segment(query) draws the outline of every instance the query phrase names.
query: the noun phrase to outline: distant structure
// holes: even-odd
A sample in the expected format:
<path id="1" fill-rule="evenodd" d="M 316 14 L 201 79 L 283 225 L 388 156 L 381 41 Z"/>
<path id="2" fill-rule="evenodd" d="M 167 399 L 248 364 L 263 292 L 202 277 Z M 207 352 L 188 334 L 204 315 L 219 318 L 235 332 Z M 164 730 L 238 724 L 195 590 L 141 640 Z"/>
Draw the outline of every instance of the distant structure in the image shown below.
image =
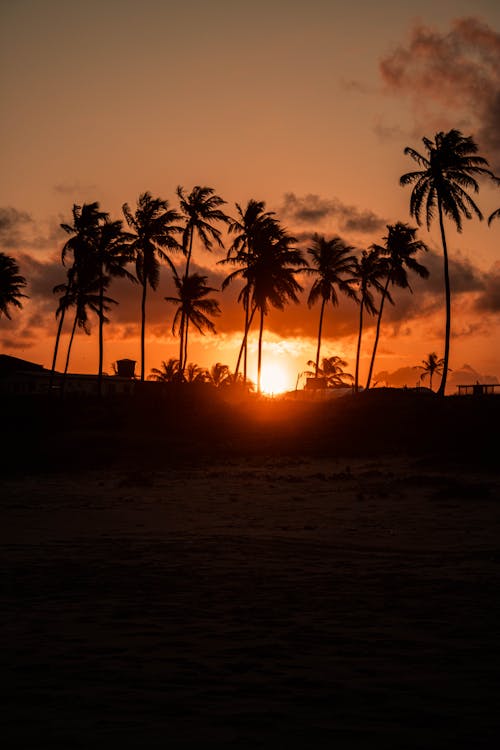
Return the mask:
<path id="1" fill-rule="evenodd" d="M 135 378 L 135 371 L 136 361 L 134 360 L 124 358 L 124 359 L 117 360 L 114 364 L 114 368 L 115 376 L 127 378 Z"/>
<path id="2" fill-rule="evenodd" d="M 477 382 L 474 384 L 463 384 L 457 386 L 459 396 L 466 396 L 470 395 L 478 397 L 489 395 L 500 395 L 500 384 L 481 384 Z"/>

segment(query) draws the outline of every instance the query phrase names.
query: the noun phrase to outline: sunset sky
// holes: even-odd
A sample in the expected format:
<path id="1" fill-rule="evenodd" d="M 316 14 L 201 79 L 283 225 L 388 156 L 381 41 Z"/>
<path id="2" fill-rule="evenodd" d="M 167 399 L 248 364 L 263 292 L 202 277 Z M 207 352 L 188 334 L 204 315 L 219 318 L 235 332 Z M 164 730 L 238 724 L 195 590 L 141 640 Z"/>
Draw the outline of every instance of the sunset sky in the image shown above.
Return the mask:
<path id="1" fill-rule="evenodd" d="M 0 249 L 16 258 L 29 283 L 24 309 L 0 321 L 0 351 L 50 366 L 56 328 L 53 286 L 66 280 L 59 256 L 65 236 L 58 224 L 71 219 L 72 204 L 95 201 L 114 218 L 122 218 L 121 206 L 147 190 L 177 206 L 176 186 L 211 185 L 227 202 L 226 211 L 234 215 L 234 203 L 262 199 L 306 249 L 311 233 L 338 234 L 360 249 L 381 241 L 388 223 L 408 220 L 410 188 L 399 188 L 399 176 L 415 167 L 403 152 L 406 145 L 422 150 L 421 138 L 454 127 L 474 137 L 491 167 L 500 175 L 500 4 L 495 0 L 421 0 L 417 5 L 399 1 L 255 0 L 248 4 L 225 0 L 87 0 L 84 4 L 66 0 L 4 0 L 0 4 L 0 161 Z M 500 221 L 485 222 L 466 222 L 460 235 L 447 223 L 451 264 L 452 302 L 451 383 L 500 378 Z M 386 309 L 375 372 L 380 382 L 414 385 L 419 373 L 412 368 L 432 351 L 443 354 L 444 299 L 438 226 L 423 228 L 418 233 L 431 249 L 421 260 L 431 271 L 430 281 L 412 283 L 414 293 L 397 294 L 395 307 Z M 315 354 L 319 307 L 306 308 L 306 281 L 302 304 L 271 313 L 266 321 L 264 358 L 286 370 L 290 388 Z M 218 335 L 193 336 L 188 359 L 206 367 L 219 361 L 234 366 L 242 334 L 243 312 L 236 302 L 237 288 L 218 297 L 223 313 L 216 321 Z M 120 301 L 105 332 L 105 369 L 122 356 L 139 360 L 140 289 L 122 281 L 111 286 L 110 295 Z M 171 274 L 164 265 L 159 291 L 148 296 L 146 372 L 178 353 L 177 339 L 170 333 L 174 309 L 163 298 L 172 293 Z M 357 307 L 344 301 L 326 317 L 322 355 L 343 355 L 353 373 L 357 332 Z M 81 333 L 75 342 L 71 371 L 96 373 L 98 337 L 96 320 L 90 338 Z M 226 271 L 216 263 L 225 253 L 208 254 L 196 247 L 193 267 L 208 275 L 212 286 L 219 288 Z M 500 204 L 500 188 L 484 182 L 476 199 L 486 219 Z M 362 374 L 367 371 L 375 320 L 368 320 L 363 345 Z M 251 341 L 252 368 L 257 345 L 255 334 Z"/>

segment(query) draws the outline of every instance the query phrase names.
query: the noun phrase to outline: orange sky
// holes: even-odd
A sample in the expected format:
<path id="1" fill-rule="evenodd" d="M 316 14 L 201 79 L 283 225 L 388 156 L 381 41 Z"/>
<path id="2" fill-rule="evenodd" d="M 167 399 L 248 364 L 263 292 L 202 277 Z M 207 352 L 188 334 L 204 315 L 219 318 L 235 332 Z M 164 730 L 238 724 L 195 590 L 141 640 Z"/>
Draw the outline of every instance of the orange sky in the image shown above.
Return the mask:
<path id="1" fill-rule="evenodd" d="M 144 189 L 175 203 L 175 186 L 212 185 L 226 201 L 229 214 L 250 198 L 263 199 L 289 229 L 304 239 L 314 231 L 340 235 L 360 249 L 381 241 L 387 222 L 408 221 L 409 190 L 398 187 L 398 176 L 414 167 L 402 151 L 407 144 L 420 149 L 422 136 L 454 127 L 474 136 L 493 167 L 500 172 L 500 13 L 495 2 L 420 2 L 418 18 L 401 2 L 257 1 L 246 7 L 225 0 L 176 2 L 112 0 L 77 5 L 57 0 L 19 0 L 0 9 L 1 180 L 0 191 L 0 248 L 17 259 L 30 284 L 25 310 L 0 323 L 0 351 L 49 365 L 55 332 L 53 285 L 65 279 L 59 258 L 64 237 L 57 225 L 70 217 L 72 204 L 96 200 L 117 219 L 123 202 L 133 203 Z M 500 223 L 467 223 L 461 236 L 449 227 L 453 301 L 451 364 L 456 382 L 465 363 L 479 376 L 500 376 L 499 318 L 500 302 Z M 442 355 L 444 320 L 439 238 L 436 227 L 419 235 L 431 246 L 429 283 L 414 282 L 415 295 L 400 294 L 395 307 L 387 310 L 375 371 L 387 383 L 398 368 L 411 368 L 433 350 Z M 303 304 L 270 314 L 265 331 L 264 359 L 286 367 L 290 388 L 315 354 L 318 311 Z M 217 336 L 193 337 L 188 359 L 206 366 L 218 361 L 234 366 L 241 335 L 242 313 L 235 303 L 235 292 L 221 295 Z M 139 358 L 139 290 L 121 282 L 110 293 L 120 302 L 106 331 L 105 368 L 119 357 Z M 150 295 L 146 370 L 177 354 L 177 341 L 171 334 L 172 308 L 162 299 L 170 290 L 169 272 L 165 266 L 158 294 Z M 343 355 L 353 372 L 358 312 L 349 302 L 328 313 L 322 355 Z M 92 373 L 97 368 L 97 326 L 91 337 L 77 336 L 72 370 Z M 195 261 L 218 287 L 223 277 L 216 263 L 224 254 L 211 256 L 195 248 Z M 500 191 L 484 184 L 477 201 L 486 216 L 500 206 Z M 363 347 L 362 372 L 366 372 L 374 321 L 368 321 Z M 400 377 L 410 385 L 416 371 L 406 369 Z"/>

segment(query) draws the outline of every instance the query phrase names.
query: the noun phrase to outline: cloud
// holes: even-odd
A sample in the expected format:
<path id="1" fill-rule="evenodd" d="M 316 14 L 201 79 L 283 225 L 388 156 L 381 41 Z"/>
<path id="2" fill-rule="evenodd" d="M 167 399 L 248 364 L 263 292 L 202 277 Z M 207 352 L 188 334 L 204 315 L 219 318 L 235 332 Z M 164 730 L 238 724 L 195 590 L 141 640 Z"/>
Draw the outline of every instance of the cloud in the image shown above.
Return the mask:
<path id="1" fill-rule="evenodd" d="M 64 195 L 70 195 L 72 196 L 85 194 L 86 195 L 96 190 L 97 186 L 93 184 L 87 185 L 83 185 L 76 181 L 72 183 L 60 183 L 53 186 L 53 191 L 59 194 Z"/>
<path id="2" fill-rule="evenodd" d="M 344 204 L 337 198 L 324 198 L 315 194 L 308 194 L 304 196 L 298 196 L 292 192 L 284 194 L 283 204 L 278 211 L 290 220 L 303 224 L 311 225 L 315 228 L 326 220 L 332 218 L 336 220 L 341 231 L 349 231 L 365 233 L 371 233 L 386 227 L 386 219 L 380 217 L 370 210 L 361 210 L 357 207 Z"/>
<path id="3" fill-rule="evenodd" d="M 500 312 L 500 262 L 496 262 L 489 273 L 484 275 L 484 281 L 483 288 L 475 303 L 475 309 L 480 312 L 495 313 Z"/>
<path id="4" fill-rule="evenodd" d="M 14 249 L 19 247 L 24 243 L 23 232 L 26 225 L 32 224 L 32 218 L 30 214 L 12 207 L 0 207 L 0 246 L 6 249 Z"/>
<path id="5" fill-rule="evenodd" d="M 374 379 L 379 386 L 398 387 L 421 385 L 428 386 L 429 382 L 428 378 L 421 380 L 420 378 L 422 371 L 417 366 L 413 367 L 406 366 L 391 372 L 384 370 L 376 373 Z M 468 364 L 465 364 L 458 369 L 449 370 L 447 381 L 447 392 L 453 391 L 458 384 L 472 384 L 478 382 L 483 383 L 494 384 L 499 382 L 497 376 L 480 373 Z M 440 375 L 435 375 L 433 379 L 433 386 L 435 390 L 440 381 Z"/>
<path id="6" fill-rule="evenodd" d="M 500 166 L 500 132 L 498 125 L 500 118 L 500 34 L 475 18 L 460 18 L 453 22 L 451 30 L 442 33 L 431 27 L 419 24 L 412 29 L 408 42 L 398 47 L 380 61 L 380 73 L 389 92 L 408 96 L 412 104 L 419 129 L 434 121 L 437 128 L 444 129 L 452 126 L 472 130 L 482 153 L 487 153 L 494 170 Z"/>

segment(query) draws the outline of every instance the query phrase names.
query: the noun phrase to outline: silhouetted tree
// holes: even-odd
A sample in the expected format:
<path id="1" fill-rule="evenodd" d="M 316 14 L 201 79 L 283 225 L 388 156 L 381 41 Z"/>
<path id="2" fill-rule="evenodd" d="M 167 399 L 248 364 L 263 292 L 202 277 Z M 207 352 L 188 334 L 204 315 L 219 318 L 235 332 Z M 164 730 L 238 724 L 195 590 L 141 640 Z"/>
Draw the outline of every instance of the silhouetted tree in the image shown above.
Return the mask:
<path id="1" fill-rule="evenodd" d="M 372 248 L 378 251 L 381 257 L 386 256 L 388 261 L 388 271 L 378 313 L 375 340 L 367 378 L 366 389 L 370 387 L 371 378 L 377 350 L 384 304 L 390 284 L 412 291 L 408 278 L 408 270 L 423 278 L 428 278 L 429 273 L 426 267 L 416 261 L 413 256 L 419 251 L 427 251 L 427 247 L 424 242 L 415 239 L 417 229 L 409 227 L 406 223 L 397 222 L 393 225 L 387 225 L 388 234 L 384 237 L 385 245 L 373 244 Z"/>
<path id="2" fill-rule="evenodd" d="M 167 253 L 181 251 L 181 246 L 175 236 L 183 231 L 183 227 L 177 223 L 181 218 L 178 212 L 169 208 L 168 202 L 158 198 L 153 198 L 148 191 L 139 196 L 134 214 L 126 202 L 122 209 L 128 225 L 132 231 L 129 236 L 129 251 L 135 260 L 136 274 L 139 282 L 142 286 L 141 309 L 141 381 L 144 381 L 145 371 L 145 335 L 147 286 L 154 290 L 158 287 L 160 272 L 160 260 L 166 261 L 175 274 L 175 266 Z"/>
<path id="3" fill-rule="evenodd" d="M 380 280 L 387 276 L 388 270 L 388 263 L 386 258 L 382 258 L 376 250 L 372 249 L 368 251 L 363 250 L 360 259 L 356 259 L 355 266 L 355 273 L 359 286 L 359 303 L 360 303 L 358 340 L 356 358 L 355 381 L 355 392 L 357 393 L 359 389 L 359 369 L 364 310 L 366 309 L 372 315 L 376 313 L 372 289 L 382 294 L 385 289 Z M 387 290 L 386 295 L 388 299 L 391 299 Z"/>
<path id="4" fill-rule="evenodd" d="M 316 371 L 319 370 L 320 353 L 324 313 L 327 303 L 330 302 L 334 308 L 339 302 L 338 291 L 353 299 L 357 297 L 351 285 L 355 282 L 354 271 L 355 256 L 351 254 L 354 248 L 346 244 L 340 237 L 336 236 L 328 240 L 316 233 L 313 237 L 313 245 L 307 251 L 311 258 L 311 267 L 305 271 L 316 276 L 311 288 L 308 298 L 308 306 L 312 307 L 319 298 L 321 299 L 316 360 Z"/>
<path id="5" fill-rule="evenodd" d="M 99 351 L 98 374 L 98 393 L 101 394 L 102 388 L 103 360 L 103 329 L 105 321 L 104 308 L 105 293 L 109 281 L 113 278 L 126 278 L 135 283 L 137 279 L 124 267 L 131 259 L 128 236 L 123 233 L 121 220 L 111 221 L 107 218 L 98 228 L 95 247 L 95 259 L 99 284 Z"/>
<path id="6" fill-rule="evenodd" d="M 218 388 L 229 385 L 231 383 L 232 377 L 228 366 L 217 361 L 206 373 L 206 381 L 214 386 Z"/>
<path id="7" fill-rule="evenodd" d="M 174 382 L 179 380 L 179 360 L 171 357 L 168 362 L 162 361 L 160 368 L 152 368 L 151 373 L 147 378 L 159 382 Z"/>
<path id="8" fill-rule="evenodd" d="M 249 199 L 245 210 L 236 202 L 238 218 L 231 220 L 228 229 L 230 235 L 234 233 L 235 237 L 228 251 L 227 258 L 218 263 L 223 264 L 240 265 L 244 276 L 244 269 L 250 265 L 255 248 L 262 242 L 262 237 L 266 238 L 274 233 L 279 234 L 279 227 L 274 212 L 265 212 L 265 202 Z M 245 383 L 247 378 L 247 336 L 249 327 L 250 311 L 250 301 L 251 289 L 249 285 L 245 284 L 237 300 L 243 304 L 245 317 L 244 324 L 244 334 L 240 354 L 243 353 L 243 378 Z M 223 291 L 232 279 L 231 274 L 223 283 Z M 238 373 L 240 357 L 239 356 L 236 371 Z"/>
<path id="9" fill-rule="evenodd" d="M 178 330 L 180 337 L 180 374 L 183 378 L 187 360 L 188 342 L 188 331 L 190 322 L 202 335 L 206 329 L 215 334 L 215 326 L 207 316 L 214 316 L 220 314 L 220 308 L 218 302 L 212 298 L 206 299 L 208 294 L 217 290 L 206 284 L 207 276 L 203 276 L 197 273 L 191 274 L 186 277 L 179 277 L 175 272 L 174 282 L 178 292 L 178 297 L 165 297 L 166 300 L 178 305 L 174 318 L 172 328 L 174 336 Z"/>
<path id="10" fill-rule="evenodd" d="M 16 261 L 11 257 L 0 251 L 0 317 L 3 315 L 11 319 L 9 306 L 13 306 L 18 308 L 22 308 L 22 304 L 20 300 L 28 297 L 21 290 L 27 285 L 27 281 L 19 272 L 19 267 Z"/>
<path id="11" fill-rule="evenodd" d="M 424 213 L 428 230 L 437 210 L 443 249 L 446 310 L 446 319 L 444 361 L 442 378 L 438 393 L 444 396 L 449 365 L 450 332 L 451 320 L 451 292 L 450 288 L 448 252 L 444 224 L 444 216 L 448 216 L 453 222 L 460 233 L 462 229 L 462 218 L 471 219 L 474 215 L 482 220 L 481 212 L 466 190 L 478 192 L 479 187 L 476 176 L 485 176 L 497 180 L 489 169 L 487 160 L 477 155 L 478 148 L 472 137 L 465 137 L 460 131 L 453 129 L 446 133 L 440 132 L 435 135 L 434 140 L 424 137 L 423 141 L 426 151 L 425 156 L 408 146 L 404 152 L 417 162 L 423 169 L 405 174 L 399 179 L 402 186 L 413 185 L 410 202 L 410 212 L 421 226 Z"/>
<path id="12" fill-rule="evenodd" d="M 314 368 L 313 370 L 304 372 L 307 376 L 324 378 L 329 388 L 341 386 L 348 384 L 344 381 L 354 381 L 353 375 L 345 372 L 343 368 L 347 366 L 347 362 L 343 359 L 337 356 L 332 356 L 322 359 L 321 367 L 318 367 L 316 362 L 312 360 L 307 361 L 307 366 Z"/>
<path id="13" fill-rule="evenodd" d="M 442 374 L 444 363 L 444 358 L 438 358 L 437 354 L 434 352 L 429 354 L 426 360 L 422 360 L 422 365 L 417 365 L 416 368 L 424 371 L 422 373 L 419 378 L 422 380 L 429 376 L 430 384 L 430 388 L 432 391 L 432 380 L 434 374 Z"/>

